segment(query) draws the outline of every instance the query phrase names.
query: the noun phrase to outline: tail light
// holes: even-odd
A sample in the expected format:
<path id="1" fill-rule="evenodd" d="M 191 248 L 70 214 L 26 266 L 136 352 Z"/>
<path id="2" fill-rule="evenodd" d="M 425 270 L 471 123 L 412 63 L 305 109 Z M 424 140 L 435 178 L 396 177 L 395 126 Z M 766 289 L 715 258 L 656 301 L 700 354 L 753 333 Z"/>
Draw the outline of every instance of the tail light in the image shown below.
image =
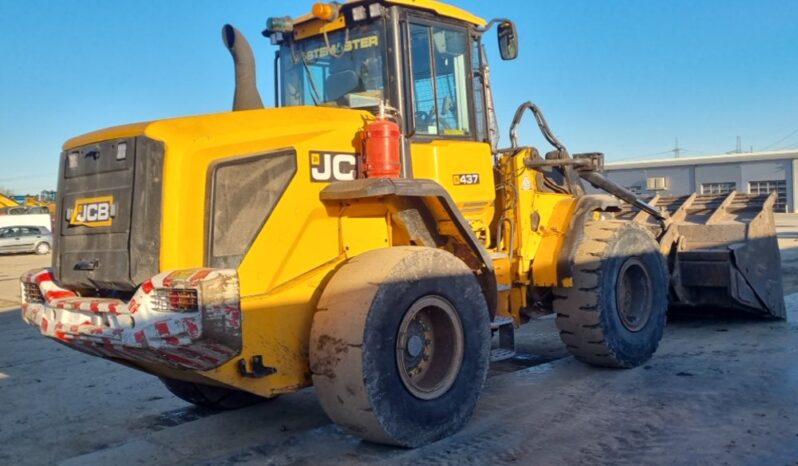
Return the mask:
<path id="1" fill-rule="evenodd" d="M 153 290 L 151 297 L 151 302 L 153 311 L 166 312 L 178 312 L 187 313 L 199 311 L 198 296 L 197 290 L 192 288 L 160 288 Z"/>
<path id="2" fill-rule="evenodd" d="M 39 287 L 36 283 L 32 283 L 22 282 L 22 299 L 25 304 L 41 303 L 45 302 L 43 296 Z"/>

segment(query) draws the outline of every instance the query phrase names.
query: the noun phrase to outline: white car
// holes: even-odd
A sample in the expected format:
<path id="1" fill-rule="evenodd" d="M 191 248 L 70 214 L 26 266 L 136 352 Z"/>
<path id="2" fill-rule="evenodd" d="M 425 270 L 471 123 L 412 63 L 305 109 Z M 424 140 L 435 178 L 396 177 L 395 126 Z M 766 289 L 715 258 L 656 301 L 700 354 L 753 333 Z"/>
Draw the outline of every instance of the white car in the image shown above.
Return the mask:
<path id="1" fill-rule="evenodd" d="M 37 254 L 46 254 L 50 252 L 52 243 L 52 235 L 49 229 L 39 226 L 18 226 L 0 227 L 0 253 L 16 253 L 33 252 Z"/>

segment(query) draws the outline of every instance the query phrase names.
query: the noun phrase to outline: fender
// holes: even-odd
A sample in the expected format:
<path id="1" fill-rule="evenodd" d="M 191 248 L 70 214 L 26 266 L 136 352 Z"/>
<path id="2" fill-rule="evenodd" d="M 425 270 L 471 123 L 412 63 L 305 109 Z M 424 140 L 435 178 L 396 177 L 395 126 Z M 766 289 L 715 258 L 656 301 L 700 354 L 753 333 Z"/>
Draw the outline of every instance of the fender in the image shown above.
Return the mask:
<path id="1" fill-rule="evenodd" d="M 413 245 L 441 248 L 446 245 L 451 252 L 466 263 L 474 272 L 482 288 L 492 319 L 495 315 L 498 301 L 497 282 L 493 265 L 489 252 L 473 233 L 468 222 L 462 215 L 445 189 L 435 181 L 424 179 L 407 179 L 369 178 L 343 182 L 332 183 L 321 191 L 320 200 L 325 203 L 337 203 L 355 200 L 371 200 L 388 204 L 392 221 L 404 228 Z"/>
<path id="2" fill-rule="evenodd" d="M 564 281 L 573 277 L 573 263 L 576 246 L 582 241 L 584 233 L 584 225 L 590 218 L 594 212 L 617 212 L 621 210 L 621 205 L 619 200 L 612 196 L 599 194 L 592 194 L 588 195 L 584 195 L 579 198 L 566 236 L 558 260 L 557 268 L 558 282 L 558 286 L 567 286 Z"/>

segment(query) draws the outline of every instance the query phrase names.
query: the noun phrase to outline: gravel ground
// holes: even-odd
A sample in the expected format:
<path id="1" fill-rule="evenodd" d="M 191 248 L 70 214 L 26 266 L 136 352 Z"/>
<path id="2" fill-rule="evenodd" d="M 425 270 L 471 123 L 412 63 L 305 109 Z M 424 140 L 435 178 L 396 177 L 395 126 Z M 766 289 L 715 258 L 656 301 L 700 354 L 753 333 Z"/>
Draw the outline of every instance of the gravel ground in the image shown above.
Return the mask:
<path id="1" fill-rule="evenodd" d="M 798 216 L 778 216 L 789 318 L 788 322 L 767 322 L 736 319 L 672 318 L 659 351 L 647 366 L 631 370 L 604 370 L 588 367 L 567 356 L 557 336 L 552 319 L 542 319 L 523 327 L 518 336 L 520 357 L 494 365 L 473 421 L 456 436 L 417 450 L 394 449 L 365 443 L 343 433 L 326 418 L 310 388 L 245 410 L 217 413 L 198 409 L 171 396 L 154 377 L 96 358 L 86 356 L 39 336 L 21 321 L 16 306 L 19 273 L 48 264 L 48 256 L 0 256 L 0 349 L 0 464 L 279 464 L 567 464 L 798 464 L 798 294 L 798 222 Z"/>

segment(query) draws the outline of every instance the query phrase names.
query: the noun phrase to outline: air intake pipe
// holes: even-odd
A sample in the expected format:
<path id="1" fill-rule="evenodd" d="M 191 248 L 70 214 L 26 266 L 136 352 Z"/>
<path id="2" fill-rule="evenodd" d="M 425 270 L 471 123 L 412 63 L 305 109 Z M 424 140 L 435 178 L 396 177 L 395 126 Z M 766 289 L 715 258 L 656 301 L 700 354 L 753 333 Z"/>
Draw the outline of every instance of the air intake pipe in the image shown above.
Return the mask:
<path id="1" fill-rule="evenodd" d="M 252 50 L 248 42 L 242 33 L 233 26 L 226 24 L 222 30 L 222 36 L 225 47 L 229 50 L 234 61 L 235 73 L 235 90 L 233 106 L 233 111 L 260 109 L 264 107 L 262 100 L 257 88 L 256 79 L 255 62 Z"/>

